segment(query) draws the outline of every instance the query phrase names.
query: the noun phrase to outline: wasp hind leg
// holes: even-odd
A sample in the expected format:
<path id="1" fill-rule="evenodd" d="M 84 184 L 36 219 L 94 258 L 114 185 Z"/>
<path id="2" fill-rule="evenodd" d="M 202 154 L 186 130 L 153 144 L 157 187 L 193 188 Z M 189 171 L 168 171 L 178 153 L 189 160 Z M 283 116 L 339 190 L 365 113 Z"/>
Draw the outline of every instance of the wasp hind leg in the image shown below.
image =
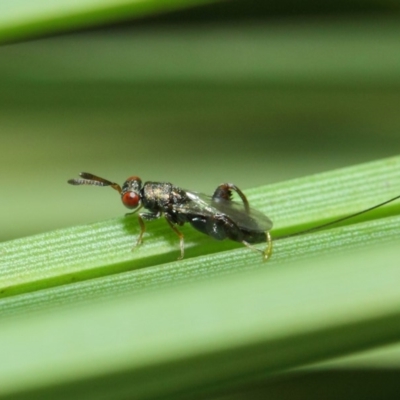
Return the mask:
<path id="1" fill-rule="evenodd" d="M 212 197 L 213 201 L 217 201 L 221 199 L 230 201 L 232 196 L 232 191 L 234 191 L 238 194 L 242 201 L 245 209 L 247 213 L 249 213 L 250 207 L 249 208 L 249 203 L 246 197 L 242 191 L 235 185 L 230 183 L 223 183 L 216 188 Z"/>
<path id="2" fill-rule="evenodd" d="M 241 243 L 243 244 L 250 249 L 257 252 L 261 253 L 263 258 L 263 261 L 267 261 L 270 257 L 272 254 L 272 246 L 273 248 L 272 239 L 269 231 L 265 232 L 266 238 L 266 242 L 267 244 L 264 250 L 261 250 L 255 247 L 246 241 L 244 239 Z"/>

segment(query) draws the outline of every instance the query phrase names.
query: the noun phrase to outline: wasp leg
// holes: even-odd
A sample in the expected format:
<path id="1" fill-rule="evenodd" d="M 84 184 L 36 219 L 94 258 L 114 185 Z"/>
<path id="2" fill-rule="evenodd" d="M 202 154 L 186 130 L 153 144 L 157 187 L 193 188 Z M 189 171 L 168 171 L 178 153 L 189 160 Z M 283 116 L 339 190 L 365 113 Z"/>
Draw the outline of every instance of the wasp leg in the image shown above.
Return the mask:
<path id="1" fill-rule="evenodd" d="M 136 243 L 132 249 L 132 251 L 143 242 L 143 239 L 142 239 L 146 229 L 145 225 L 144 220 L 149 221 L 154 220 L 160 218 L 161 214 L 160 212 L 156 213 L 152 213 L 154 214 L 148 213 L 139 213 L 138 216 L 138 220 L 140 227 L 141 230 L 138 238 Z M 134 213 L 130 213 L 126 215 L 129 215 Z"/>
<path id="2" fill-rule="evenodd" d="M 246 241 L 244 239 L 241 243 L 243 244 L 250 249 L 261 253 L 263 257 L 263 261 L 267 261 L 270 257 L 272 254 L 272 240 L 271 236 L 269 232 L 265 232 L 267 245 L 265 246 L 267 247 L 263 250 L 258 249 Z"/>
<path id="3" fill-rule="evenodd" d="M 183 259 L 184 255 L 184 236 L 176 227 L 168 214 L 165 214 L 165 218 L 167 222 L 171 228 L 178 236 L 180 240 L 180 248 L 181 254 L 178 258 L 178 260 L 179 260 Z"/>
<path id="4" fill-rule="evenodd" d="M 144 222 L 144 221 L 141 215 L 139 213 L 138 217 L 138 221 L 140 226 L 140 233 L 139 235 L 136 243 L 132 249 L 133 250 L 141 244 L 142 244 L 143 240 L 143 238 L 142 240 L 146 228 Z"/>
<path id="5" fill-rule="evenodd" d="M 143 206 L 141 204 L 140 207 L 139 207 L 135 210 L 129 213 L 125 213 L 125 217 L 130 216 L 138 212 Z"/>
<path id="6" fill-rule="evenodd" d="M 219 185 L 214 192 L 212 199 L 215 201 L 222 199 L 230 201 L 232 195 L 232 191 L 234 191 L 238 194 L 242 201 L 244 205 L 246 212 L 249 213 L 250 211 L 249 203 L 246 197 L 242 191 L 235 185 L 230 183 L 224 183 L 220 185 Z"/>
<path id="7" fill-rule="evenodd" d="M 272 254 L 273 244 L 271 235 L 269 231 L 268 231 L 264 234 L 266 234 L 266 242 L 267 244 L 263 254 L 263 261 L 267 261 L 271 256 Z"/>

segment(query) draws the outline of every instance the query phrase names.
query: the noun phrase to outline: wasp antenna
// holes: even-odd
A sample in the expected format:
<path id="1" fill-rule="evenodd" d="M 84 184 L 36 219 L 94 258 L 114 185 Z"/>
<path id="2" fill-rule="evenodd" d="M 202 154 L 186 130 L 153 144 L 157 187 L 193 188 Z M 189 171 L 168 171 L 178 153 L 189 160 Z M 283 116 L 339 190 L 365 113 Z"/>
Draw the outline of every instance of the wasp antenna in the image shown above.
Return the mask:
<path id="1" fill-rule="evenodd" d="M 79 175 L 84 179 L 86 180 L 95 181 L 99 182 L 103 184 L 103 186 L 110 186 L 114 183 L 106 179 L 102 178 L 90 173 L 85 172 L 81 172 Z"/>
<path id="2" fill-rule="evenodd" d="M 69 182 L 67 183 L 74 185 L 88 185 L 105 186 L 110 186 L 102 182 L 93 180 L 85 179 L 71 179 L 67 181 Z"/>
<path id="3" fill-rule="evenodd" d="M 302 235 L 308 233 L 309 233 L 320 230 L 327 227 L 344 221 L 355 217 L 371 211 L 375 209 L 379 208 L 396 200 L 400 199 L 400 195 L 399 195 L 380 203 L 368 208 L 352 214 L 317 226 L 287 235 L 279 238 L 280 239 L 284 239 L 290 237 Z"/>
<path id="4" fill-rule="evenodd" d="M 82 172 L 79 174 L 82 178 L 68 180 L 68 183 L 74 185 L 83 185 L 104 186 L 110 186 L 114 189 L 121 193 L 122 190 L 119 184 L 110 181 L 92 174 L 90 173 Z"/>

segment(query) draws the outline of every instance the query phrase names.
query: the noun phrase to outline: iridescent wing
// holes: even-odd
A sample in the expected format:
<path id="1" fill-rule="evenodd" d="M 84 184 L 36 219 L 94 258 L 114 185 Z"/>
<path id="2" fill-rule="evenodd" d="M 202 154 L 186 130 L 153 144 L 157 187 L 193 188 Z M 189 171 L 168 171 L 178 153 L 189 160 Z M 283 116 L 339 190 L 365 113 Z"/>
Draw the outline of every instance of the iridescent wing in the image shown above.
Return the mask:
<path id="1" fill-rule="evenodd" d="M 229 218 L 240 228 L 246 230 L 254 232 L 265 232 L 270 230 L 273 225 L 272 221 L 262 213 L 252 208 L 247 212 L 242 202 L 220 199 L 215 200 L 210 196 L 190 191 L 185 191 L 190 201 L 180 205 L 175 206 L 176 211 L 180 213 L 197 215 L 201 216 L 210 217 L 220 214 L 226 215 Z"/>

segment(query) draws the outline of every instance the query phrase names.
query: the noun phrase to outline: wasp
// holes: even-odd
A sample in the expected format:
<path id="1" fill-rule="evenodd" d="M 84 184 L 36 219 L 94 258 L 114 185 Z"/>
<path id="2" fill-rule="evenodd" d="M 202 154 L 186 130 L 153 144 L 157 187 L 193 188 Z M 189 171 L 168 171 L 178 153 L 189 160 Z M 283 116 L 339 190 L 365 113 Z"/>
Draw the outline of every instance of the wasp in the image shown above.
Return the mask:
<path id="1" fill-rule="evenodd" d="M 163 216 L 169 225 L 179 238 L 180 242 L 180 259 L 184 258 L 184 236 L 177 227 L 188 223 L 197 230 L 217 240 L 227 239 L 241 243 L 249 248 L 262 254 L 263 260 L 269 259 L 272 253 L 272 242 L 270 231 L 273 225 L 271 220 L 262 213 L 251 208 L 245 195 L 236 185 L 229 183 L 223 183 L 216 188 L 212 196 L 182 189 L 167 182 L 143 182 L 139 177 L 133 176 L 127 179 L 122 186 L 118 184 L 89 173 L 81 172 L 80 178 L 67 180 L 70 185 L 82 185 L 109 186 L 120 193 L 122 202 L 127 208 L 135 210 L 127 215 L 136 213 L 143 208 L 148 211 L 137 213 L 140 231 L 135 248 L 142 243 L 146 227 L 144 222 L 157 219 Z M 358 212 L 324 224 L 281 237 L 282 238 L 292 237 L 319 230 L 365 213 L 399 199 L 400 195 Z M 252 245 L 266 242 L 265 250 L 260 250 Z M 233 191 L 237 193 L 241 201 L 232 200 Z"/>
<path id="2" fill-rule="evenodd" d="M 141 179 L 137 176 L 132 176 L 127 179 L 122 186 L 118 184 L 89 173 L 83 172 L 79 174 L 81 178 L 68 180 L 69 184 L 80 185 L 109 186 L 120 193 L 122 204 L 134 211 L 126 215 L 137 213 L 140 231 L 135 248 L 142 243 L 146 227 L 144 222 L 157 219 L 163 216 L 168 224 L 180 239 L 180 259 L 184 258 L 184 236 L 178 227 L 188 223 L 197 230 L 217 240 L 227 239 L 241 243 L 254 251 L 261 252 L 264 260 L 268 259 L 272 253 L 272 242 L 270 232 L 273 225 L 271 220 L 262 213 L 251 208 L 245 195 L 236 185 L 229 183 L 223 183 L 216 188 L 212 196 L 182 189 L 167 182 L 152 182 L 148 181 L 143 184 Z M 266 242 L 265 250 L 260 250 L 252 245 Z M 231 198 L 235 191 L 241 200 L 236 202 Z M 142 209 L 148 212 L 137 212 Z"/>

